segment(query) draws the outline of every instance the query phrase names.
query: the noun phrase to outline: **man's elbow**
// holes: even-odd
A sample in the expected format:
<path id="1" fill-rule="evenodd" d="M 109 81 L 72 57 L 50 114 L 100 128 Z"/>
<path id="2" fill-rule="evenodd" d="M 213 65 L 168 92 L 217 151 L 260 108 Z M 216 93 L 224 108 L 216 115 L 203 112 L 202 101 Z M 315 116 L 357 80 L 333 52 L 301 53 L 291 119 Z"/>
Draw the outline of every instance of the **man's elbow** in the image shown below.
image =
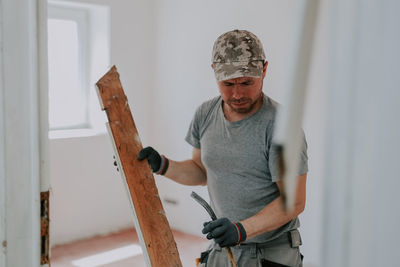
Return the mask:
<path id="1" fill-rule="evenodd" d="M 296 209 L 296 216 L 300 215 L 305 209 L 305 201 L 300 201 L 302 202 L 297 203 L 296 207 L 295 211 Z"/>
<path id="2" fill-rule="evenodd" d="M 198 185 L 202 186 L 206 186 L 207 184 L 207 178 L 203 178 L 205 179 L 202 179 L 201 183 Z"/>

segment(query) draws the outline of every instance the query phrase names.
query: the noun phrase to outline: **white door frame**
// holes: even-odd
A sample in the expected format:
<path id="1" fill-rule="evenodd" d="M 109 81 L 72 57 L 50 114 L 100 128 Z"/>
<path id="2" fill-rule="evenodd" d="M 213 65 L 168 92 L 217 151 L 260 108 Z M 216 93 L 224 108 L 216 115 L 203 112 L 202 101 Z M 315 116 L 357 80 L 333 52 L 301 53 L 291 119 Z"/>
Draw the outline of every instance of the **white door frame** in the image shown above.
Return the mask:
<path id="1" fill-rule="evenodd" d="M 47 158 L 47 94 L 46 21 L 46 0 L 0 0 L 0 42 L 1 46 L 0 55 L 0 156 L 0 267 L 23 266 L 40 266 L 41 239 L 40 234 L 40 191 L 48 191 Z"/>

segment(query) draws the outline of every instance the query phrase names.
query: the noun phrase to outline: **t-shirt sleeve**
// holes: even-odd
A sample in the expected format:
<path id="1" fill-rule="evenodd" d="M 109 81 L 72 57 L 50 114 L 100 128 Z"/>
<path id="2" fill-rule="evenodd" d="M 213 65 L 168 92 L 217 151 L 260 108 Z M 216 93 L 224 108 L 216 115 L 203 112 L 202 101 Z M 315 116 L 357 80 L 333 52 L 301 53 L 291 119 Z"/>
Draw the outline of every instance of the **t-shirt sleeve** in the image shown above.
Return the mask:
<path id="1" fill-rule="evenodd" d="M 270 143 L 269 151 L 268 152 L 269 160 L 268 162 L 271 175 L 272 182 L 276 182 L 280 180 L 280 176 L 278 166 L 279 162 L 279 158 L 278 147 L 271 142 L 272 137 L 269 141 Z M 302 131 L 302 142 L 300 154 L 299 166 L 298 171 L 298 175 L 300 175 L 304 174 L 308 172 L 308 161 L 307 148 L 307 144 L 305 136 L 304 131 Z"/>
<path id="2" fill-rule="evenodd" d="M 201 113 L 201 105 L 196 111 L 194 116 L 191 122 L 187 133 L 185 139 L 188 143 L 194 147 L 199 149 L 201 148 L 200 139 L 200 122 L 202 118 Z"/>
<path id="3" fill-rule="evenodd" d="M 302 175 L 307 173 L 308 171 L 308 158 L 307 149 L 308 147 L 304 132 L 302 129 L 302 145 L 300 155 L 299 166 L 298 175 Z"/>

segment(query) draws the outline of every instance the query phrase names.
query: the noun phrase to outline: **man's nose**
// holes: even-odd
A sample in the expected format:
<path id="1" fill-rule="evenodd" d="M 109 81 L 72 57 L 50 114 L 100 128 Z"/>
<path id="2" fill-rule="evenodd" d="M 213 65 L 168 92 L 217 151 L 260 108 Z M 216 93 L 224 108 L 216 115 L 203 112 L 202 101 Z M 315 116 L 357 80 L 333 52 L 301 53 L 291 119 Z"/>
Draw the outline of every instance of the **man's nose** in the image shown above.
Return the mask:
<path id="1" fill-rule="evenodd" d="M 239 85 L 234 85 L 232 92 L 232 97 L 236 99 L 239 99 L 243 97 L 243 91 L 240 87 Z"/>

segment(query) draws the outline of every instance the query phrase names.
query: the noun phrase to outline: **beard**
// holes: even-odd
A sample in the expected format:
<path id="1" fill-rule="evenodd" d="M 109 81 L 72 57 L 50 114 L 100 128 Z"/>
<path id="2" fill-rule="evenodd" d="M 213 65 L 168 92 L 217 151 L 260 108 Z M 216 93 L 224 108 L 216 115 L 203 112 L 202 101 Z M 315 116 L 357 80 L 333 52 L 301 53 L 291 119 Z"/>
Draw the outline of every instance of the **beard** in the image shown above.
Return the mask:
<path id="1" fill-rule="evenodd" d="M 260 93 L 259 97 L 257 97 L 254 101 L 250 98 L 233 99 L 233 98 L 228 99 L 227 104 L 230 108 L 233 111 L 237 113 L 244 114 L 250 113 L 254 108 L 254 107 L 260 99 L 261 98 L 262 98 L 263 93 Z M 234 106 L 234 104 L 237 104 L 241 106 L 237 107 L 239 106 Z"/>

